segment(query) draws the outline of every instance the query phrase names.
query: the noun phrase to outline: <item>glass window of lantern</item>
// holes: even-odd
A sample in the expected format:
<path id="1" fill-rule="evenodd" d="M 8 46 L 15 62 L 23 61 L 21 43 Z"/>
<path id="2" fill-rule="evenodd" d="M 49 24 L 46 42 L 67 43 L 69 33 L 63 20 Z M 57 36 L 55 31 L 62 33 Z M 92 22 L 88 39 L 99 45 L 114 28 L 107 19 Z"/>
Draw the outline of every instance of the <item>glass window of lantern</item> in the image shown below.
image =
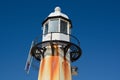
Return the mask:
<path id="1" fill-rule="evenodd" d="M 53 19 L 49 21 L 49 28 L 48 32 L 58 32 L 59 24 L 59 19 Z"/>
<path id="2" fill-rule="evenodd" d="M 44 34 L 47 34 L 48 32 L 48 23 L 45 24 Z"/>
<path id="3" fill-rule="evenodd" d="M 62 20 L 60 22 L 60 32 L 63 33 L 67 34 L 68 33 L 67 30 L 67 22 Z"/>

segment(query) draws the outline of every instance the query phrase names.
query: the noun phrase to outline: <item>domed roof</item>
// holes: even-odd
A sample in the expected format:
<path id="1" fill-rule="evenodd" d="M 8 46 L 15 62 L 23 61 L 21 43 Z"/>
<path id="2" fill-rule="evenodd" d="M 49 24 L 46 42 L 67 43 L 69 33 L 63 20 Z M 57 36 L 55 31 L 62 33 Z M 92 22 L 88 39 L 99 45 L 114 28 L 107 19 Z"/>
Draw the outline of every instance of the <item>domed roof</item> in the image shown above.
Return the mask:
<path id="1" fill-rule="evenodd" d="M 67 15 L 61 12 L 61 8 L 60 7 L 56 7 L 54 10 L 54 12 L 50 13 L 48 17 L 50 17 L 61 16 L 65 18 L 69 19 Z"/>

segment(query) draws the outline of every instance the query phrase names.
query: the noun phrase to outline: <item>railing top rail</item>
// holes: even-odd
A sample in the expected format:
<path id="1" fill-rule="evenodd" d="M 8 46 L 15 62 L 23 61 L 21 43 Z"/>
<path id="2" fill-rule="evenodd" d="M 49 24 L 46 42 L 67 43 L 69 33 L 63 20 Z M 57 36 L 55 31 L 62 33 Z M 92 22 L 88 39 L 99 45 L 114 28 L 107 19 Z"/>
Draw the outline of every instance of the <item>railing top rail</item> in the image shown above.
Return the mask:
<path id="1" fill-rule="evenodd" d="M 80 46 L 80 42 L 78 38 L 70 34 L 57 32 L 49 32 L 48 34 L 50 34 L 52 36 L 54 34 L 64 34 L 69 36 L 70 38 L 70 42 L 75 44 L 79 46 Z M 42 34 L 38 36 L 34 39 L 34 45 L 40 42 L 45 42 L 43 41 L 42 40 L 43 36 L 47 35 L 47 34 Z M 52 40 L 52 39 L 51 38 L 51 40 Z"/>

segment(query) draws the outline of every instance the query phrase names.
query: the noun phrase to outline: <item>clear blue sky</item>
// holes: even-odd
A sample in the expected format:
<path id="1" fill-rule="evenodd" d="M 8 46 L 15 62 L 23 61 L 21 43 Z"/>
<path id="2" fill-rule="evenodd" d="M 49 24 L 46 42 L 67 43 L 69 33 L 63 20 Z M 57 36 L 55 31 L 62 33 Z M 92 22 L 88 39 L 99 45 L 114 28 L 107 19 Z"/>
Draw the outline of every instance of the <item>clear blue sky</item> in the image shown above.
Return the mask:
<path id="1" fill-rule="evenodd" d="M 60 6 L 62 10 L 62 12 L 66 13 L 72 21 L 73 25 L 72 34 L 79 38 L 80 42 L 81 42 L 81 46 L 83 53 L 81 57 L 74 65 L 77 65 L 79 69 L 79 75 L 73 77 L 73 80 L 120 80 L 120 1 L 118 0 L 1 0 L 0 3 L 0 80 L 37 80 L 37 71 L 32 68 L 29 75 L 26 75 L 24 68 L 31 43 L 31 42 L 34 38 L 42 33 L 41 28 L 41 24 L 44 19 L 49 15 L 49 13 L 53 11 L 56 6 Z"/>

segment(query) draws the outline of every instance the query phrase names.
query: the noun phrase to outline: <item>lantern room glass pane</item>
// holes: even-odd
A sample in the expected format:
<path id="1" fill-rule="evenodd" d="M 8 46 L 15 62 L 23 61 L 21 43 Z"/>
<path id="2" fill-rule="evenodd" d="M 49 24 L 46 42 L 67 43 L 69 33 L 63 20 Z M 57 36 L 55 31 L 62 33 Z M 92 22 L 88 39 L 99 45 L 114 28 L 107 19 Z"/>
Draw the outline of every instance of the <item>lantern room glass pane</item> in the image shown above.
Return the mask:
<path id="1" fill-rule="evenodd" d="M 58 32 L 58 30 L 59 20 L 57 19 L 53 19 L 55 20 L 50 20 L 49 24 L 49 28 L 48 32 Z"/>
<path id="2" fill-rule="evenodd" d="M 60 22 L 60 32 L 63 33 L 67 34 L 67 22 L 66 22 L 62 20 Z"/>
<path id="3" fill-rule="evenodd" d="M 48 23 L 46 23 L 45 26 L 44 34 L 47 34 L 48 32 Z"/>

